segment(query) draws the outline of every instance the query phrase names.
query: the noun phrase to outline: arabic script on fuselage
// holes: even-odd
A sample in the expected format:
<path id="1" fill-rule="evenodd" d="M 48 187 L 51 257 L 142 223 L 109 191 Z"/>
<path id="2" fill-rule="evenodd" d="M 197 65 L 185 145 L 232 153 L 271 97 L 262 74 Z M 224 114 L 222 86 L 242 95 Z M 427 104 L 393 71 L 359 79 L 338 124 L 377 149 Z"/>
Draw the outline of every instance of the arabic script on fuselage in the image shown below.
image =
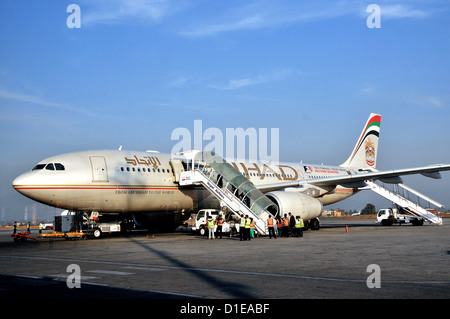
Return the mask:
<path id="1" fill-rule="evenodd" d="M 129 158 L 125 157 L 127 164 L 130 164 L 134 166 L 140 165 L 153 166 L 153 168 L 157 169 L 159 165 L 161 165 L 160 161 L 159 161 L 158 157 L 152 156 L 145 156 L 142 158 L 138 158 L 135 154 L 134 158 Z"/>

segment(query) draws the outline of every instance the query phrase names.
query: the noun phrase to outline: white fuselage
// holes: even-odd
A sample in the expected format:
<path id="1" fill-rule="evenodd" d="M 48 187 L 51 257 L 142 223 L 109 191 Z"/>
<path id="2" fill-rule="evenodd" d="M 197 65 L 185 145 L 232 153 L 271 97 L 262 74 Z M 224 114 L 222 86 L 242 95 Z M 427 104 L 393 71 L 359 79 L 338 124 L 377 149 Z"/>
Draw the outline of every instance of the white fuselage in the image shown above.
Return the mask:
<path id="1" fill-rule="evenodd" d="M 71 210 L 109 212 L 133 212 L 196 211 L 202 208 L 219 208 L 219 202 L 203 187 L 179 188 L 177 181 L 177 173 L 183 169 L 181 162 L 171 158 L 170 154 L 147 152 L 112 150 L 69 153 L 44 159 L 32 170 L 17 177 L 13 182 L 13 187 L 19 192 L 32 199 L 50 206 Z M 233 166 L 256 185 L 279 183 L 285 181 L 308 180 L 350 174 L 347 170 L 340 167 L 327 167 L 319 165 L 295 164 L 267 164 L 247 162 L 231 162 Z M 338 187 L 321 188 L 305 184 L 299 191 L 316 198 L 326 205 L 345 199 L 354 193 L 353 189 Z"/>

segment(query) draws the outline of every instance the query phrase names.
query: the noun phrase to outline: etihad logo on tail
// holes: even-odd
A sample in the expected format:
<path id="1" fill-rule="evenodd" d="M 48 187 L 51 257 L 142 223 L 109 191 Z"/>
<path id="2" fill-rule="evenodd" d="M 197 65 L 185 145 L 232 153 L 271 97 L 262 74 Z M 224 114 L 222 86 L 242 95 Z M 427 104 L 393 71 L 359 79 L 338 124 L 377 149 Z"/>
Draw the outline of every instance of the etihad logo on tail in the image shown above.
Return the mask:
<path id="1" fill-rule="evenodd" d="M 375 154 L 375 148 L 374 144 L 371 140 L 370 138 L 366 141 L 365 145 L 366 163 L 370 166 L 374 166 L 376 157 Z"/>

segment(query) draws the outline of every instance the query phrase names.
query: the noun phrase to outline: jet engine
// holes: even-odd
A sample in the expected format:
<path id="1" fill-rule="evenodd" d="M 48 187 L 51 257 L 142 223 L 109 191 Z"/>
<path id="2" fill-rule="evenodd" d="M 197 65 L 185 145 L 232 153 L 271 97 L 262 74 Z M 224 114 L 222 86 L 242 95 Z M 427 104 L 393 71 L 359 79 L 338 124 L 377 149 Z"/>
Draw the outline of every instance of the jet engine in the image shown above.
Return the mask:
<path id="1" fill-rule="evenodd" d="M 264 194 L 278 206 L 278 211 L 281 217 L 290 212 L 295 216 L 301 216 L 304 221 L 308 220 L 315 219 L 320 216 L 323 208 L 322 203 L 317 199 L 307 195 L 298 192 L 290 191 L 275 191 Z"/>

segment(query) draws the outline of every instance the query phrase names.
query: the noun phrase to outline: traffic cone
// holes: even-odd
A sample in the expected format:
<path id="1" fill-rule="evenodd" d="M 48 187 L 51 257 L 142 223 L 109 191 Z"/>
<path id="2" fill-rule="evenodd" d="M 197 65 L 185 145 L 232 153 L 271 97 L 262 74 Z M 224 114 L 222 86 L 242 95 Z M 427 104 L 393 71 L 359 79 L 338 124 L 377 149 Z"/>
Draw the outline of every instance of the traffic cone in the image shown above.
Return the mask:
<path id="1" fill-rule="evenodd" d="M 346 229 L 345 233 L 346 233 L 350 232 L 348 230 L 348 225 L 346 225 Z"/>

